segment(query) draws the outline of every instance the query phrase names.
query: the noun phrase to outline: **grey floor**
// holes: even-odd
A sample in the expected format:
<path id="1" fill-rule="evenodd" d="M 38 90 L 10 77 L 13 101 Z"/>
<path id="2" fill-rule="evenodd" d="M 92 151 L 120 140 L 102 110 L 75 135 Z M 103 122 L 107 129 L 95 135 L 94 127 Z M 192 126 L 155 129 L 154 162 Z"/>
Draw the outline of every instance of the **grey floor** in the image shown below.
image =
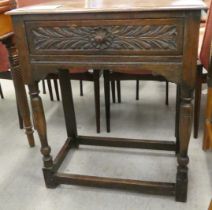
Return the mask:
<path id="1" fill-rule="evenodd" d="M 173 197 L 155 196 L 131 192 L 62 185 L 54 189 L 47 189 L 44 184 L 43 176 L 41 171 L 42 161 L 38 137 L 35 133 L 36 148 L 29 148 L 23 131 L 18 129 L 18 123 L 13 86 L 11 81 L 1 81 L 5 99 L 0 101 L 0 164 L 1 168 L 0 175 L 0 210 L 96 210 L 157 210 L 204 210 L 208 208 L 211 197 L 212 187 L 212 152 L 202 152 L 202 118 L 199 139 L 191 139 L 189 153 L 190 157 L 188 199 L 187 203 L 176 203 Z M 170 105 L 165 107 L 165 84 L 154 82 L 142 82 L 139 102 L 135 100 L 135 81 L 122 82 L 122 104 L 111 104 L 111 124 L 112 132 L 108 135 L 105 130 L 104 105 L 104 99 L 103 88 L 101 88 L 101 135 L 110 136 L 169 140 L 174 138 L 175 95 L 176 89 L 175 85 L 170 84 Z M 102 148 L 84 146 L 74 153 L 69 155 L 60 170 L 91 175 L 96 175 L 159 181 L 175 181 L 176 167 L 176 158 L 172 152 L 159 152 L 142 150 Z M 79 134 L 95 135 L 95 121 L 93 97 L 93 84 L 88 82 L 84 83 L 84 97 L 79 97 L 79 82 L 73 82 L 73 88 Z M 61 102 L 51 102 L 48 95 L 41 94 L 46 112 L 46 119 L 48 123 L 48 136 L 54 158 L 66 137 L 62 107 Z M 206 96 L 203 94 L 202 116 Z"/>

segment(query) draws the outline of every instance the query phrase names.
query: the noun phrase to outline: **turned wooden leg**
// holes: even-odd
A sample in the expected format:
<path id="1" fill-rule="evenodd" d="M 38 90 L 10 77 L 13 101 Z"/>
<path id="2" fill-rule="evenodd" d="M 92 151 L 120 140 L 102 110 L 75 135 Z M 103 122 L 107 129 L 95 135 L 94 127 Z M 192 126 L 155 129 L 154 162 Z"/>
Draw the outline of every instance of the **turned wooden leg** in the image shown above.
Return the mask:
<path id="1" fill-rule="evenodd" d="M 193 110 L 192 105 L 192 92 L 189 88 L 181 86 L 180 95 L 180 106 L 179 127 L 179 151 L 177 160 L 178 160 L 177 174 L 176 183 L 176 201 L 186 202 L 187 198 L 188 173 L 188 168 L 187 166 L 189 162 L 188 153 L 188 147 L 191 133 L 192 117 Z"/>
<path id="2" fill-rule="evenodd" d="M 19 125 L 20 129 L 23 129 L 24 128 L 23 124 L 23 120 L 20 112 L 20 110 L 17 102 L 17 111 L 18 115 Z"/>
<path id="3" fill-rule="evenodd" d="M 136 100 L 139 100 L 139 80 L 136 80 Z"/>
<path id="4" fill-rule="evenodd" d="M 67 132 L 67 136 L 71 138 L 76 147 L 78 147 L 78 143 L 76 139 L 77 135 L 77 126 L 75 113 L 74 108 L 73 98 L 72 91 L 71 83 L 70 79 L 69 72 L 68 70 L 60 70 L 59 73 L 59 78 L 61 90 L 62 99 L 64 112 L 66 128 Z"/>
<path id="5" fill-rule="evenodd" d="M 50 156 L 51 149 L 49 145 L 48 144 L 47 135 L 46 122 L 43 107 L 42 101 L 39 95 L 38 84 L 38 82 L 34 82 L 31 84 L 29 84 L 29 92 L 31 100 L 31 104 L 32 108 L 34 121 L 36 130 L 37 130 L 40 139 L 41 145 L 41 152 L 43 156 L 43 161 L 44 167 L 43 169 L 46 186 L 50 188 L 53 188 L 57 186 L 52 177 L 53 173 L 53 162 L 51 154 Z"/>
<path id="6" fill-rule="evenodd" d="M 111 85 L 112 99 L 113 103 L 116 103 L 116 99 L 115 88 L 115 80 L 111 80 Z"/>
<path id="7" fill-rule="evenodd" d="M 96 121 L 96 127 L 97 133 L 100 133 L 100 94 L 99 79 L 99 72 L 98 70 L 94 70 L 93 76 L 94 84 L 95 104 Z"/>
<path id="8" fill-rule="evenodd" d="M 3 41 L 7 49 L 9 54 L 9 58 L 11 69 L 12 76 L 15 89 L 15 90 L 17 101 L 22 118 L 23 118 L 24 124 L 25 129 L 29 144 L 32 148 L 34 145 L 34 139 L 32 125 L 30 115 L 29 105 L 28 104 L 26 92 L 21 74 L 21 70 L 20 70 L 18 57 L 17 50 L 14 43 L 14 37 L 11 37 Z"/>
<path id="9" fill-rule="evenodd" d="M 110 132 L 110 87 L 109 74 L 110 74 L 108 70 L 104 70 L 104 83 L 105 99 L 105 106 L 106 122 L 106 128 L 107 132 Z"/>

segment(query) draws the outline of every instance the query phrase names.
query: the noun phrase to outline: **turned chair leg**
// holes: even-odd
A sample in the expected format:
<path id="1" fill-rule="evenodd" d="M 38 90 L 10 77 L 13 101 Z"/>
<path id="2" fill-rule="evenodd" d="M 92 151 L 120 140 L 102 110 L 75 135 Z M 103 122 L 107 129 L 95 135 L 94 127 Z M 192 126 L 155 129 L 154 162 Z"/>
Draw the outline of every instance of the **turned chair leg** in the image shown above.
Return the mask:
<path id="1" fill-rule="evenodd" d="M 58 86 L 57 79 L 53 79 L 55 90 L 57 101 L 60 101 L 60 97 L 59 90 Z"/>
<path id="2" fill-rule="evenodd" d="M 139 100 L 139 80 L 136 80 L 136 100 Z"/>
<path id="3" fill-rule="evenodd" d="M 3 100 L 4 96 L 3 93 L 2 88 L 0 83 L 0 95 Z"/>
<path id="4" fill-rule="evenodd" d="M 110 72 L 108 70 L 104 70 L 104 84 L 105 100 L 105 105 L 106 121 L 106 128 L 107 132 L 110 132 L 110 80 L 109 78 L 110 74 L 109 76 Z"/>
<path id="5" fill-rule="evenodd" d="M 168 107 L 169 103 L 169 83 L 170 82 L 166 81 L 166 98 L 165 103 Z"/>
<path id="6" fill-rule="evenodd" d="M 15 92 L 18 105 L 19 109 L 20 112 L 24 122 L 25 132 L 27 136 L 29 144 L 32 148 L 34 145 L 34 139 L 32 125 L 30 116 L 30 112 L 27 97 L 26 92 L 23 81 L 19 64 L 19 61 L 16 47 L 15 46 L 14 36 L 12 36 L 2 42 L 5 44 L 9 54 L 9 58 L 14 87 L 15 87 Z"/>
<path id="7" fill-rule="evenodd" d="M 47 84 L 49 92 L 51 102 L 52 101 L 54 101 L 52 88 L 51 81 L 50 79 L 47 79 Z"/>
<path id="8" fill-rule="evenodd" d="M 120 80 L 117 80 L 117 91 L 118 103 L 121 103 L 121 84 Z"/>
<path id="9" fill-rule="evenodd" d="M 115 88 L 115 80 L 111 80 L 111 85 L 112 99 L 113 103 L 116 103 L 116 99 Z"/>
<path id="10" fill-rule="evenodd" d="M 99 72 L 100 74 L 99 70 L 94 70 L 93 74 L 94 88 L 94 93 L 95 97 L 94 98 L 95 106 L 96 122 L 96 127 L 97 133 L 100 133 L 100 93 L 99 78 Z"/>
<path id="11" fill-rule="evenodd" d="M 23 129 L 24 125 L 23 127 L 23 119 L 21 115 L 20 110 L 18 106 L 18 102 L 17 105 L 17 111 L 18 115 L 19 125 L 20 129 Z"/>
<path id="12" fill-rule="evenodd" d="M 200 66 L 198 66 L 197 73 L 195 89 L 195 95 L 194 112 L 194 138 L 198 138 L 199 121 L 200 113 L 201 97 L 202 85 L 202 81 L 201 77 L 202 73 L 202 67 Z"/>
<path id="13" fill-rule="evenodd" d="M 83 80 L 80 80 L 80 96 L 83 96 L 84 95 L 83 90 Z"/>

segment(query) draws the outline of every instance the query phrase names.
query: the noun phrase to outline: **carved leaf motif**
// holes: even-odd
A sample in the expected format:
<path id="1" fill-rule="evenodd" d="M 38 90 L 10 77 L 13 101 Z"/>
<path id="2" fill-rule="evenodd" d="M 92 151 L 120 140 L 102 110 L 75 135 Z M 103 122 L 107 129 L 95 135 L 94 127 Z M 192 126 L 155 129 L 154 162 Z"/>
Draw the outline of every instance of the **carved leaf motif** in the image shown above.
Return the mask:
<path id="1" fill-rule="evenodd" d="M 124 49 L 133 50 L 176 50 L 177 29 L 175 25 L 149 25 L 141 26 L 135 25 L 125 26 L 121 25 L 121 26 L 86 27 L 45 27 L 33 28 L 32 33 L 34 38 L 33 41 L 33 47 L 38 50 L 96 50 L 94 49 L 100 50 L 104 49 L 115 50 L 120 50 Z"/>

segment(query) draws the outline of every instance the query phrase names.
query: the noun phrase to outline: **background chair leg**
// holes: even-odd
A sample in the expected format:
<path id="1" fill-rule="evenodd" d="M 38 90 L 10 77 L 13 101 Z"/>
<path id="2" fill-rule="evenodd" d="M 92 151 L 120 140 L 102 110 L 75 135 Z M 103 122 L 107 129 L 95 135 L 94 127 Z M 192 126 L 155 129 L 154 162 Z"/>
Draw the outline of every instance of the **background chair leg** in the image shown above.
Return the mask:
<path id="1" fill-rule="evenodd" d="M 49 79 L 47 79 L 47 83 L 50 97 L 50 100 L 53 101 L 54 100 L 53 95 L 51 83 L 51 80 Z"/>
<path id="2" fill-rule="evenodd" d="M 176 145 L 176 154 L 180 153 L 179 152 L 179 121 L 180 105 L 180 87 L 181 86 L 177 85 L 176 96 L 176 108 L 175 123 L 175 129 Z"/>
<path id="3" fill-rule="evenodd" d="M 23 127 L 23 119 L 21 115 L 20 110 L 18 106 L 18 102 L 17 105 L 17 110 L 19 122 L 19 125 L 20 129 L 23 129 L 24 125 Z"/>
<path id="4" fill-rule="evenodd" d="M 57 79 L 53 79 L 54 83 L 55 90 L 57 101 L 60 101 L 60 97 L 59 90 L 58 86 Z"/>
<path id="5" fill-rule="evenodd" d="M 117 91 L 118 103 L 121 103 L 121 84 L 120 80 L 117 80 Z"/>
<path id="6" fill-rule="evenodd" d="M 0 83 L 0 95 L 3 100 L 4 96 L 3 93 L 2 88 Z"/>
<path id="7" fill-rule="evenodd" d="M 166 98 L 165 103 L 168 107 L 169 103 L 169 83 L 170 82 L 166 81 Z"/>
<path id="8" fill-rule="evenodd" d="M 198 138 L 199 121 L 200 111 L 201 97 L 202 85 L 201 78 L 197 77 L 196 79 L 195 94 L 194 112 L 194 138 Z"/>
<path id="9" fill-rule="evenodd" d="M 136 100 L 139 100 L 139 80 L 136 80 Z"/>
<path id="10" fill-rule="evenodd" d="M 104 74 L 104 83 L 105 99 L 105 104 L 106 120 L 106 128 L 107 132 L 110 132 L 110 85 L 109 74 L 110 74 L 108 70 L 105 70 L 103 74 Z"/>
<path id="11" fill-rule="evenodd" d="M 99 72 L 98 70 L 94 70 L 93 77 L 94 75 L 94 84 L 95 104 L 96 120 L 96 127 L 97 133 L 100 133 L 100 94 L 99 79 Z"/>
<path id="12" fill-rule="evenodd" d="M 46 91 L 45 80 L 42 80 L 42 81 L 43 94 L 46 94 Z"/>
<path id="13" fill-rule="evenodd" d="M 111 85 L 112 99 L 113 103 L 116 103 L 116 99 L 115 88 L 115 80 L 113 80 L 111 81 Z"/>
<path id="14" fill-rule="evenodd" d="M 80 80 L 80 96 L 81 96 L 85 95 L 83 93 L 83 82 L 84 81 Z"/>

